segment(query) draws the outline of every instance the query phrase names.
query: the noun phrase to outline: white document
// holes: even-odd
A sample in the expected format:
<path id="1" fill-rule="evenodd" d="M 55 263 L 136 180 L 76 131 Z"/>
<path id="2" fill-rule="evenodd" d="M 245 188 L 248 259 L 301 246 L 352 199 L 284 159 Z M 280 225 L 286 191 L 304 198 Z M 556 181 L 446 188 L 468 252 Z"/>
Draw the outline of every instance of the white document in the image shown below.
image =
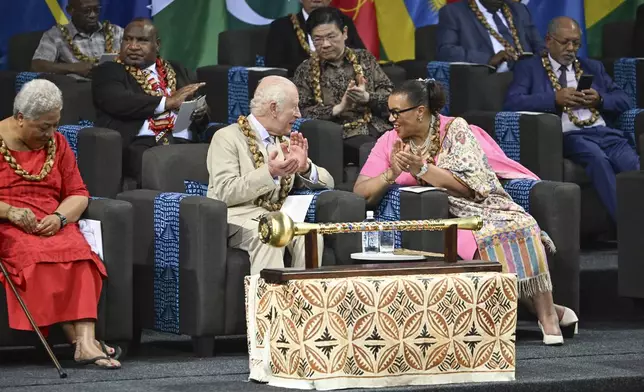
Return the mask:
<path id="1" fill-rule="evenodd" d="M 481 66 L 489 68 L 491 70 L 496 70 L 496 68 L 490 65 L 486 64 L 478 63 L 460 62 L 450 62 L 450 65 L 462 65 L 477 66 Z"/>
<path id="2" fill-rule="evenodd" d="M 262 67 L 257 66 L 253 67 L 247 67 L 247 70 L 250 71 L 260 71 L 258 72 L 265 71 L 279 69 L 283 69 L 285 68 L 269 67 Z"/>
<path id="3" fill-rule="evenodd" d="M 102 237 L 101 222 L 97 220 L 86 219 L 82 219 L 77 222 L 82 233 L 93 251 L 103 260 L 103 244 Z"/>
<path id="4" fill-rule="evenodd" d="M 180 107 L 174 127 L 174 131 L 182 131 L 188 128 L 192 121 L 192 115 L 196 110 L 201 109 L 206 105 L 206 98 L 207 97 L 203 96 L 195 100 L 183 102 Z"/>
<path id="5" fill-rule="evenodd" d="M 409 186 L 407 187 L 403 187 L 399 188 L 400 191 L 416 193 L 418 194 L 430 191 L 447 191 L 445 190 L 447 189 L 438 187 L 418 186 Z"/>
<path id="6" fill-rule="evenodd" d="M 294 222 L 299 223 L 304 222 L 308 209 L 313 199 L 313 195 L 289 195 L 285 201 L 281 209 L 281 211 L 289 216 Z"/>
<path id="7" fill-rule="evenodd" d="M 118 54 L 116 53 L 106 53 L 102 55 L 99 60 L 99 64 L 103 64 L 102 63 L 114 61 L 118 56 Z"/>

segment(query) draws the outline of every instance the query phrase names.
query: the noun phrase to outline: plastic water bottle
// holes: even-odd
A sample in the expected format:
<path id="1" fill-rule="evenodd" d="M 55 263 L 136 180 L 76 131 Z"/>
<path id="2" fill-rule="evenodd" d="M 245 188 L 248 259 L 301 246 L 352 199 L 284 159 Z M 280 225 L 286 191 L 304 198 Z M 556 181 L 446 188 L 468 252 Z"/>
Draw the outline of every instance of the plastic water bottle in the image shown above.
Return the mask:
<path id="1" fill-rule="evenodd" d="M 386 231 L 382 230 L 379 232 L 380 236 L 380 253 L 388 253 L 390 254 L 394 252 L 395 232 L 393 231 Z"/>
<path id="2" fill-rule="evenodd" d="M 362 253 L 379 253 L 379 232 L 362 232 Z M 367 211 L 367 218 L 364 222 L 375 222 L 373 211 Z"/>

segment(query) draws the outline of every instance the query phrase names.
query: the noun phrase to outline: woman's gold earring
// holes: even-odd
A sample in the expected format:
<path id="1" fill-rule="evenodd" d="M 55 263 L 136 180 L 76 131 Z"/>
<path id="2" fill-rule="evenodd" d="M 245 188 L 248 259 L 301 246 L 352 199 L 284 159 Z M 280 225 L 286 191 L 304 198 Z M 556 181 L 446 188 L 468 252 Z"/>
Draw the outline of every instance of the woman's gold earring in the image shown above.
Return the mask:
<path id="1" fill-rule="evenodd" d="M 420 117 L 417 117 L 417 121 L 420 122 L 422 122 L 422 117 L 418 116 Z"/>

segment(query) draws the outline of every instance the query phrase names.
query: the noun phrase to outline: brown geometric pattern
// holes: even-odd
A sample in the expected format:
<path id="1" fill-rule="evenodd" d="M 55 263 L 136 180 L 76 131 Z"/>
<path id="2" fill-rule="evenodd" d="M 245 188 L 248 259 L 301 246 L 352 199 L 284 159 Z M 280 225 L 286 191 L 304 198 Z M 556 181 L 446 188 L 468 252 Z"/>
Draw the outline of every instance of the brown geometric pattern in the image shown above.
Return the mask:
<path id="1" fill-rule="evenodd" d="M 513 380 L 515 370 L 515 335 L 517 316 L 517 280 L 514 274 L 488 273 L 469 273 L 465 274 L 376 277 L 292 281 L 282 285 L 268 284 L 256 277 L 246 279 L 248 305 L 251 298 L 255 309 L 248 309 L 247 315 L 255 314 L 249 324 L 249 344 L 251 378 L 255 377 L 253 367 L 265 367 L 267 380 L 287 387 L 289 381 L 304 380 L 314 382 L 325 380 L 334 388 L 403 384 L 420 384 L 468 381 Z M 400 376 L 423 376 L 420 381 Z M 253 287 L 251 279 L 257 279 Z"/>

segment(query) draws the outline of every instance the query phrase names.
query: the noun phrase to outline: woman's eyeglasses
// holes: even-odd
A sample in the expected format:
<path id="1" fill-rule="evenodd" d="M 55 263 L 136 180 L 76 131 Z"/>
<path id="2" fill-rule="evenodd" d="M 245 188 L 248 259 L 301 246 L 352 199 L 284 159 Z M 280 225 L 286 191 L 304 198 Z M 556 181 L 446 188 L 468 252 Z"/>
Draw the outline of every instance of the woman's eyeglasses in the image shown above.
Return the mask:
<path id="1" fill-rule="evenodd" d="M 415 106 L 400 110 L 394 109 L 388 109 L 389 115 L 395 119 L 393 120 L 397 120 L 399 118 L 400 114 L 410 111 L 417 108 L 421 106 L 422 105 L 417 105 Z"/>

